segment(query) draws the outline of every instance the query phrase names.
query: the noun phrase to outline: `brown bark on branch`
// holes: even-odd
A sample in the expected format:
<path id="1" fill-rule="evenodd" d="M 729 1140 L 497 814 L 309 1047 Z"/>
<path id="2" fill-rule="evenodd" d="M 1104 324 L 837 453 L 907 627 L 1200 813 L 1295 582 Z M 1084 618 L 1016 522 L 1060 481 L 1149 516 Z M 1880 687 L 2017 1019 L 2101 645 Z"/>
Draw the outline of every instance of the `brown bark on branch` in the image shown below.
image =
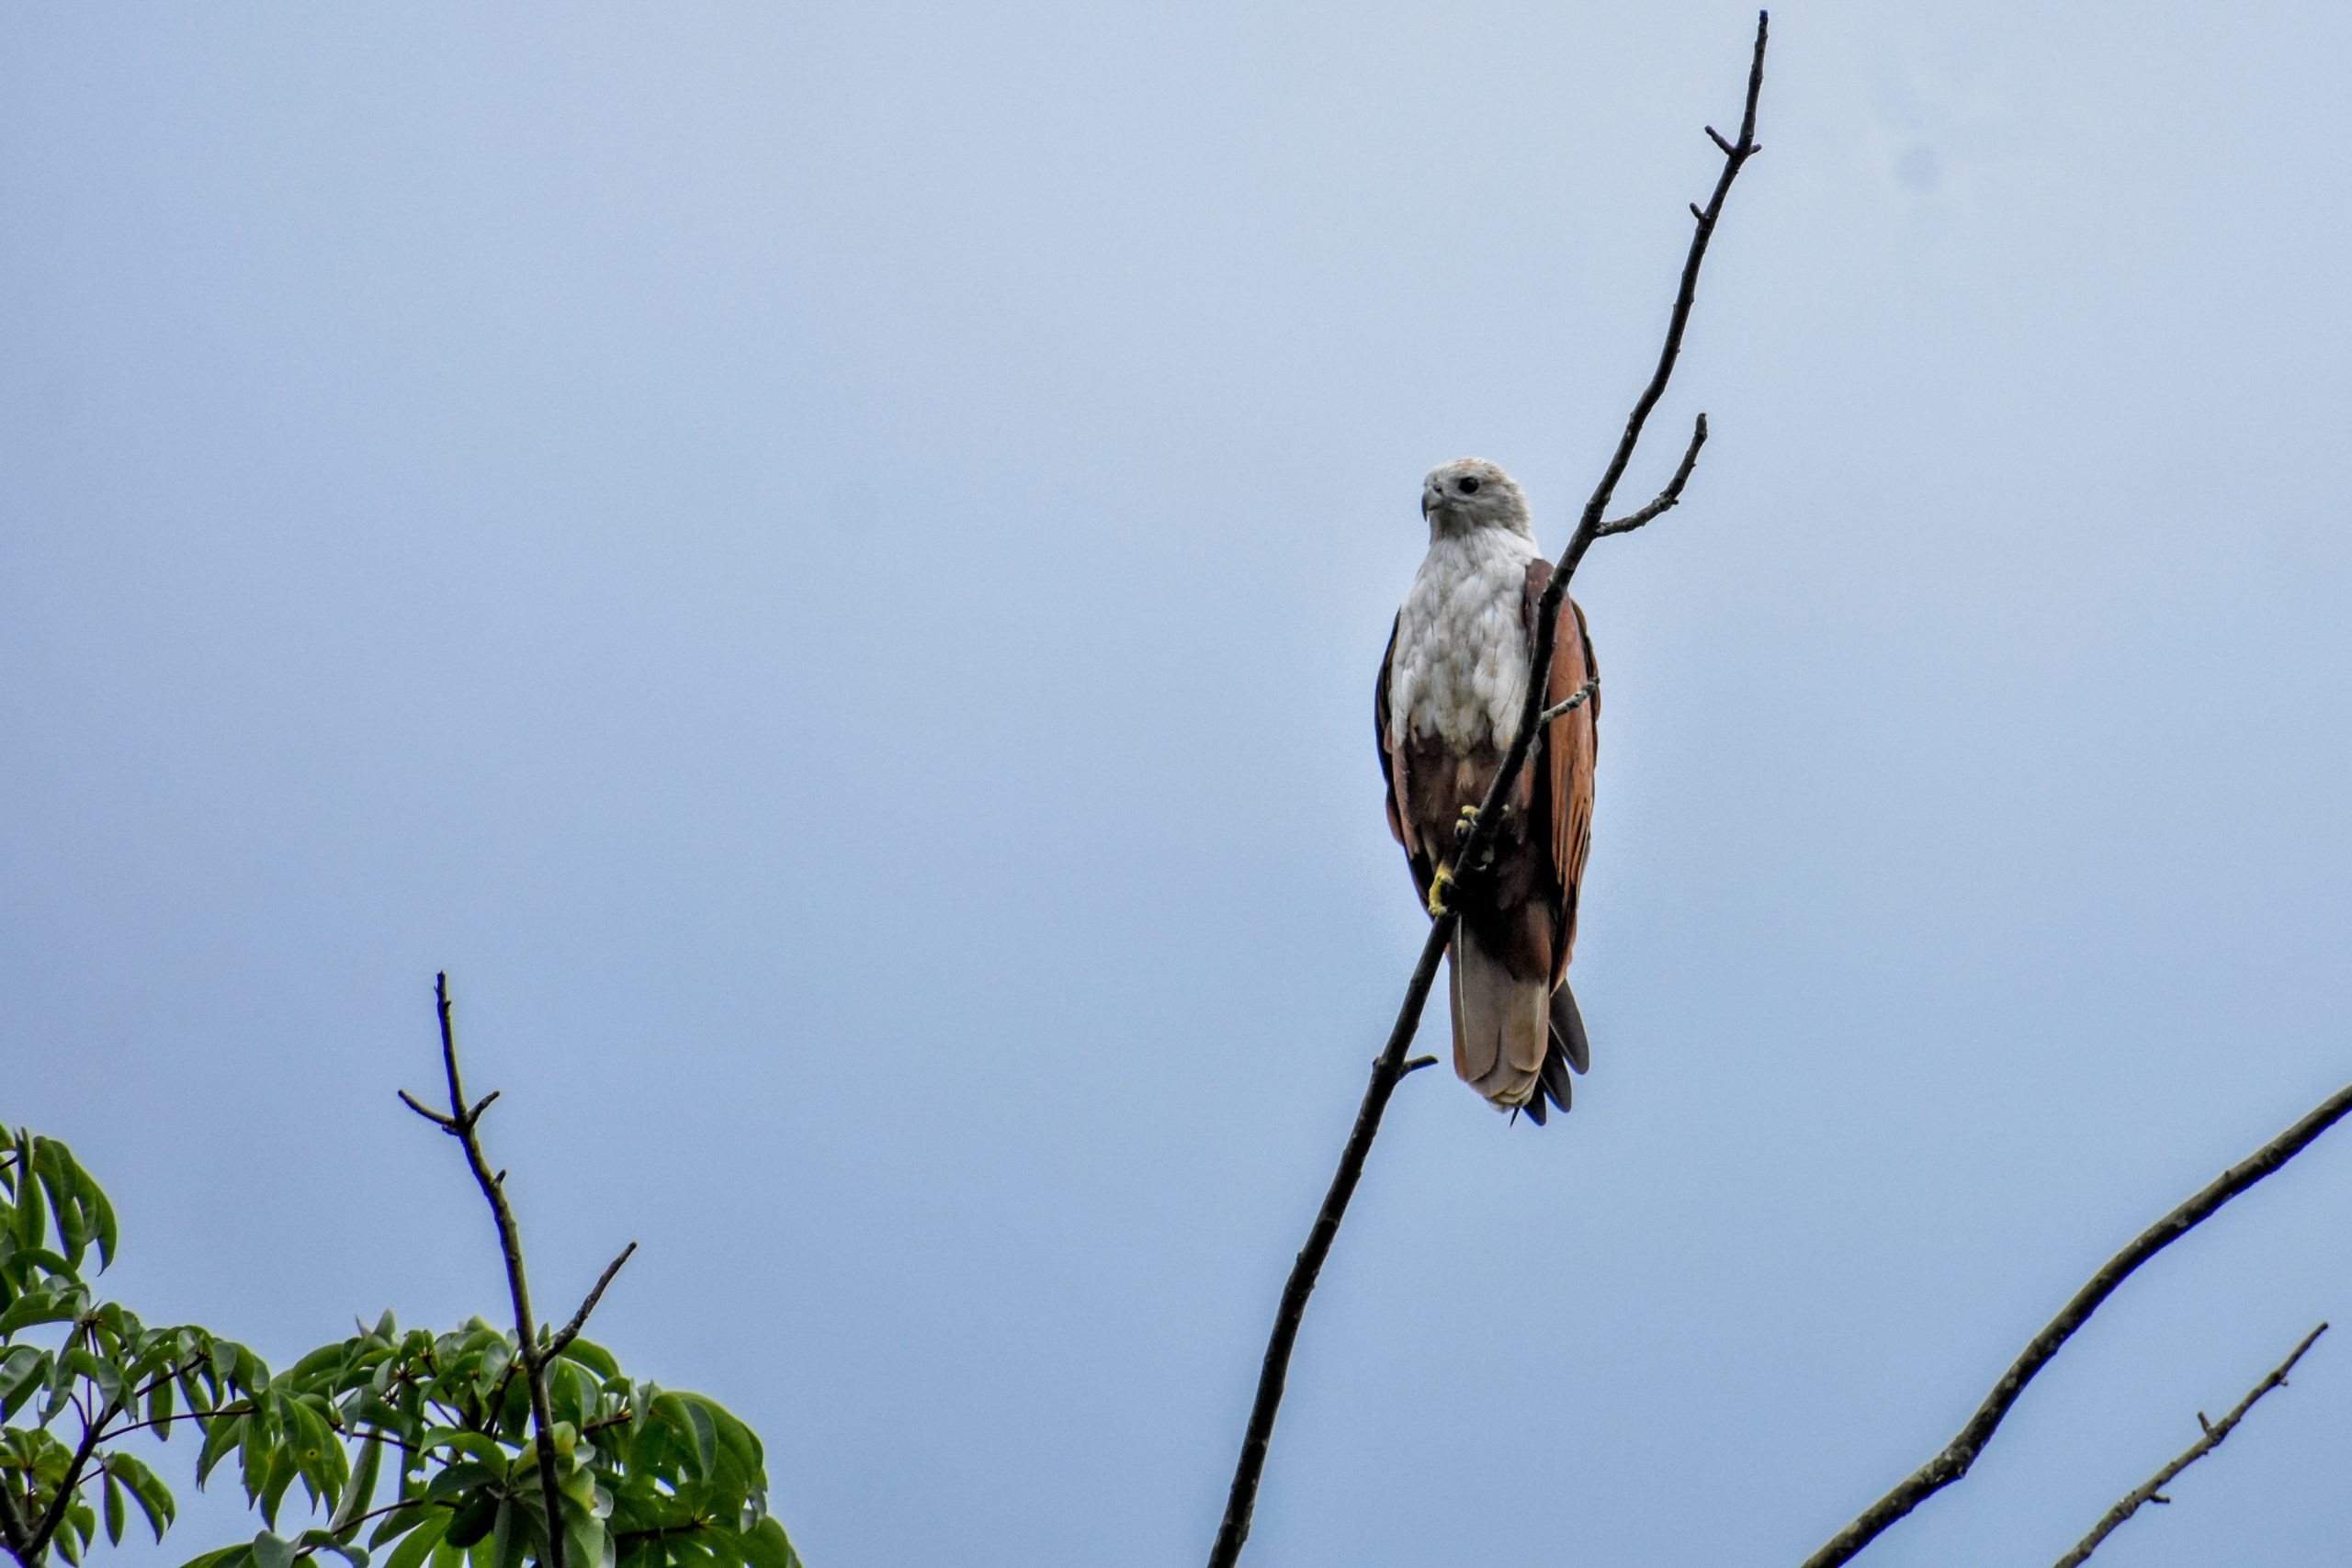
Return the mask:
<path id="1" fill-rule="evenodd" d="M 2218 1423 L 2209 1423 L 2200 1411 L 2198 1417 L 2204 1436 L 2116 1505 L 2079 1543 L 2055 1564 L 2055 1568 L 2080 1568 L 2105 1539 L 2146 1503 L 2165 1504 L 2171 1501 L 2161 1491 L 2183 1471 L 2220 1445 L 2256 1404 L 2272 1390 L 2285 1385 L 2288 1373 L 2329 1326 L 2324 1321 L 2308 1334 L 2289 1356 Z"/>
<path id="2" fill-rule="evenodd" d="M 518 1347 L 516 1357 L 528 1388 L 548 1542 L 544 1568 L 565 1568 L 566 1543 L 551 1434 L 553 1427 L 545 1368 L 578 1336 L 608 1285 L 638 1247 L 633 1240 L 603 1272 L 571 1321 L 541 1348 L 534 1321 L 518 1224 L 503 1188 L 506 1171 L 492 1171 L 478 1136 L 479 1119 L 502 1092 L 494 1089 L 469 1109 L 465 1097 L 454 1038 L 452 1006 L 446 973 L 436 975 L 435 993 L 449 1111 L 445 1113 L 425 1106 L 403 1090 L 398 1096 L 412 1111 L 459 1141 L 470 1169 L 490 1207 L 497 1225 L 514 1316 Z"/>
<path id="3" fill-rule="evenodd" d="M 1691 237 L 1658 362 L 1632 410 L 1621 437 L 1540 600 L 1526 696 L 1512 741 L 1481 807 L 1476 829 L 1457 857 L 1462 877 L 1474 876 L 1502 822 L 1501 806 L 1525 765 L 1542 724 L 1548 673 L 1556 640 L 1557 610 L 1577 565 L 1597 537 L 1638 527 L 1678 502 L 1707 434 L 1703 415 L 1673 478 L 1658 498 L 1619 524 L 1604 524 L 1603 515 L 1673 371 L 1692 306 L 1700 269 L 1730 187 L 1745 163 L 1760 150 L 1754 140 L 1770 17 L 1759 11 L 1739 136 L 1736 145 L 1708 130 L 1724 154 L 1724 165 Z M 1306 1245 L 1294 1260 L 1269 1340 L 1227 1505 L 1209 1560 L 1210 1568 L 1233 1568 L 1247 1540 L 1291 1355 L 1307 1303 L 1358 1181 L 1389 1100 L 1408 1067 L 1405 1059 L 1458 917 L 1450 910 L 1433 920 L 1387 1042 L 1374 1063 L 1359 1112 Z"/>
<path id="4" fill-rule="evenodd" d="M 553 1426 L 543 1360 L 539 1358 L 518 1224 L 503 1190 L 504 1171 L 492 1172 L 477 1133 L 480 1117 L 499 1094 L 495 1090 L 469 1110 L 464 1094 L 453 1032 L 452 1008 L 446 973 L 436 975 L 435 992 L 449 1110 L 445 1115 L 427 1109 L 402 1090 L 399 1096 L 411 1109 L 460 1141 L 469 1168 L 492 1213 L 499 1234 L 514 1316 L 520 1359 L 529 1393 L 548 1542 L 547 1568 L 564 1568 L 564 1537 L 551 1433 Z"/>
<path id="5" fill-rule="evenodd" d="M 2252 1186 L 2278 1170 L 2352 1110 L 2352 1085 L 2329 1098 L 2272 1142 L 2224 1173 L 2149 1228 L 2106 1264 L 2030 1343 L 1996 1385 L 1962 1431 L 1938 1454 L 1870 1507 L 1806 1562 L 1804 1568 L 1833 1568 L 1850 1560 L 1880 1534 L 1935 1493 L 1963 1477 L 2026 1386 L 2123 1280 L 2146 1262 Z"/>

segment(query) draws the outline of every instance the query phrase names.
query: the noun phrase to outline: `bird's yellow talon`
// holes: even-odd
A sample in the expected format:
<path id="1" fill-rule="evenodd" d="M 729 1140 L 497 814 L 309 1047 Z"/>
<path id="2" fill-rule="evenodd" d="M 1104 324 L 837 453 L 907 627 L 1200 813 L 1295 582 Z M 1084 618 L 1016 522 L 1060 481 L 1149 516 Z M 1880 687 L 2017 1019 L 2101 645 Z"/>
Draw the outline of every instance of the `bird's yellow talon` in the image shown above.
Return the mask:
<path id="1" fill-rule="evenodd" d="M 1433 919 L 1448 912 L 1447 896 L 1454 881 L 1453 874 L 1449 868 L 1440 868 L 1433 876 L 1427 901 L 1428 911 Z"/>
<path id="2" fill-rule="evenodd" d="M 1453 830 L 1458 843 L 1466 841 L 1475 830 L 1480 815 L 1479 807 L 1474 805 L 1465 805 L 1461 807 Z"/>

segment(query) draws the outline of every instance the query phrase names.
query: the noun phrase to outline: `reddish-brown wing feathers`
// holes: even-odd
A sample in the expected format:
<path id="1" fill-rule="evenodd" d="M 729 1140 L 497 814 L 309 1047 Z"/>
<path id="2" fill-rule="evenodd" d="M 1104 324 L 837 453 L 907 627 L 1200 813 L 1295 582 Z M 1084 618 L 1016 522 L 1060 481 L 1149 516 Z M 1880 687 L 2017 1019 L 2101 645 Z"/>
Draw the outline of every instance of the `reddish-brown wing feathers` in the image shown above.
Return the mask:
<path id="1" fill-rule="evenodd" d="M 1578 708 L 1551 722 L 1536 784 L 1544 798 L 1535 816 L 1550 827 L 1550 856 L 1555 869 L 1560 899 L 1555 931 L 1552 980 L 1556 987 L 1564 977 L 1573 950 L 1580 884 L 1589 850 L 1600 696 L 1597 685 L 1592 696 Z M 1583 614 L 1572 599 L 1565 598 L 1559 609 L 1555 651 L 1546 689 L 1545 706 L 1565 702 L 1598 671 Z M 1528 567 L 1521 615 L 1532 639 L 1540 599 L 1552 573 L 1551 563 L 1538 558 Z"/>
<path id="2" fill-rule="evenodd" d="M 1402 807 L 1408 789 L 1405 752 L 1391 750 L 1389 734 L 1390 677 L 1397 637 L 1397 624 L 1393 621 L 1391 636 L 1382 660 L 1375 687 L 1375 740 L 1385 786 L 1387 818 L 1392 833 L 1406 851 L 1417 889 L 1425 899 L 1436 867 Z"/>

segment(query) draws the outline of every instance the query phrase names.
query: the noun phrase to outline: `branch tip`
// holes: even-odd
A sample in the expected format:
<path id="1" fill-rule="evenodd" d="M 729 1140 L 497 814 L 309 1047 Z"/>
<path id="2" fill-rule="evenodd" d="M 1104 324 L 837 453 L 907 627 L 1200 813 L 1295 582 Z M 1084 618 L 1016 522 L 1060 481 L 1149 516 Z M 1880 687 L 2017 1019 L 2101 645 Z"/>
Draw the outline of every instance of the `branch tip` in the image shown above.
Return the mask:
<path id="1" fill-rule="evenodd" d="M 396 1091 L 400 1100 L 415 1113 L 447 1132 L 456 1133 L 458 1126 L 452 1118 L 432 1110 L 423 1104 L 404 1089 Z"/>
<path id="2" fill-rule="evenodd" d="M 639 1243 L 632 1239 L 602 1273 L 570 1322 L 551 1338 L 542 1356 L 544 1359 L 551 1359 L 561 1353 L 579 1335 L 607 1287 L 637 1249 Z"/>

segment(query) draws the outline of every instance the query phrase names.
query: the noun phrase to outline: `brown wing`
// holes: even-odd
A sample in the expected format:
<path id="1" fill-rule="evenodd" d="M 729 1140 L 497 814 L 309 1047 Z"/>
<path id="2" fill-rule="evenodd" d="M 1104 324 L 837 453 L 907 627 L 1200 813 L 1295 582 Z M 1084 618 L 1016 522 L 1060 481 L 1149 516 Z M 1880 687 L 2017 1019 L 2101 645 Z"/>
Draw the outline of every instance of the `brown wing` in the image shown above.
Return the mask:
<path id="1" fill-rule="evenodd" d="M 1417 888 L 1425 899 L 1433 868 L 1419 844 L 1419 837 L 1402 806 L 1408 787 L 1406 756 L 1391 750 L 1388 729 L 1390 671 L 1395 654 L 1397 633 L 1396 624 L 1392 622 L 1392 633 L 1385 650 L 1375 684 L 1375 741 L 1385 785 L 1387 818 L 1393 834 L 1407 852 L 1409 865 Z"/>
<path id="2" fill-rule="evenodd" d="M 1580 884 L 1589 850 L 1600 696 L 1597 686 L 1593 696 L 1576 710 L 1552 721 L 1537 778 L 1533 826 L 1540 834 L 1548 829 L 1548 855 L 1556 875 L 1560 900 L 1555 926 L 1552 985 L 1562 984 L 1573 950 Z M 1564 702 L 1598 671 L 1583 612 L 1568 598 L 1559 607 L 1555 648 L 1546 686 L 1545 706 Z M 1539 602 L 1552 572 L 1552 563 L 1539 558 L 1528 566 L 1521 613 L 1532 637 Z"/>

